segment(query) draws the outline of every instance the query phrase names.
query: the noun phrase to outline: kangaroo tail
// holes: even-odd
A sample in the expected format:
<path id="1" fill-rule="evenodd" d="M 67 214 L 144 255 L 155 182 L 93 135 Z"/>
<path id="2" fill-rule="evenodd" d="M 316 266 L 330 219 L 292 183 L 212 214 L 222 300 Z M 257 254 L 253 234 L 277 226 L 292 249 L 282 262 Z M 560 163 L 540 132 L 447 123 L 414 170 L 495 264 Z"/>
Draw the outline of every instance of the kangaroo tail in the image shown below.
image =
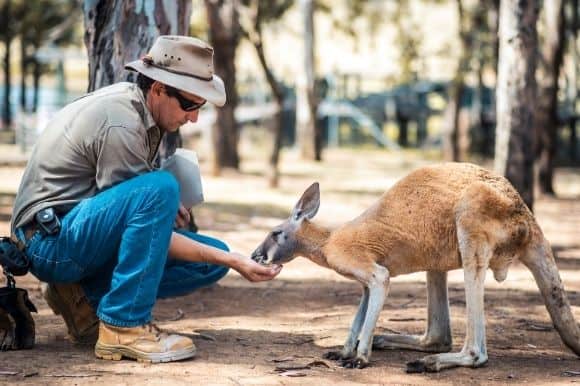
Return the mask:
<path id="1" fill-rule="evenodd" d="M 527 252 L 521 259 L 524 264 L 532 273 L 543 297 L 547 309 L 550 315 L 554 325 L 565 345 L 573 351 L 576 355 L 580 356 L 580 329 L 577 324 L 572 313 L 570 305 L 563 287 L 550 245 L 545 239 L 538 227 L 534 232 L 537 237 L 533 237 Z"/>

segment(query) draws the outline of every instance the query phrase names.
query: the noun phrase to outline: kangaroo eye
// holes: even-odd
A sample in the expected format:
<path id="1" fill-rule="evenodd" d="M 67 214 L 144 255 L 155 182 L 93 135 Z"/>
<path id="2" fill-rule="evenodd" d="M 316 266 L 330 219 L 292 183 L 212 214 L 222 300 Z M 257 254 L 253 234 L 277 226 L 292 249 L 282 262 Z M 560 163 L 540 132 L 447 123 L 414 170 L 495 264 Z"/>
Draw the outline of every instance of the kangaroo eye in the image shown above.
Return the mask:
<path id="1" fill-rule="evenodd" d="M 282 234 L 283 233 L 282 230 L 276 230 L 272 232 L 272 236 L 275 238 L 276 238 Z"/>

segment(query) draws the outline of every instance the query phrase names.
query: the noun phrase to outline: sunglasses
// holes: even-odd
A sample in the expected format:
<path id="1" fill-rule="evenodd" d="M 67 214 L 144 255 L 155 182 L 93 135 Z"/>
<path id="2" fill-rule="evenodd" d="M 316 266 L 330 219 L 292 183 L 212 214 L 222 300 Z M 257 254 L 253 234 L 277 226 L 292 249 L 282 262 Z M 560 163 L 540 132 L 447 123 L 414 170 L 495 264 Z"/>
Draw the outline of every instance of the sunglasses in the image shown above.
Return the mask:
<path id="1" fill-rule="evenodd" d="M 195 102 L 186 98 L 176 89 L 172 87 L 166 87 L 166 93 L 168 96 L 176 98 L 179 104 L 181 109 L 188 112 L 194 111 L 199 109 L 206 103 L 206 99 L 202 102 Z"/>

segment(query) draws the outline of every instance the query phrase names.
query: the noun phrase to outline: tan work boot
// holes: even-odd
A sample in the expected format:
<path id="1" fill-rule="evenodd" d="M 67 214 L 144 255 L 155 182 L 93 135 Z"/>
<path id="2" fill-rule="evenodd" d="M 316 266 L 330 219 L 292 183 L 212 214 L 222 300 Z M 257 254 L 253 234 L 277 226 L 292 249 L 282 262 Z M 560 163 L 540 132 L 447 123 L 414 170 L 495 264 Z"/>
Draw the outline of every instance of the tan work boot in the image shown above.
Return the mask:
<path id="1" fill-rule="evenodd" d="M 88 345 L 94 345 L 98 338 L 98 330 L 99 320 L 85 295 L 81 286 L 77 283 L 69 284 L 58 284 L 52 283 L 42 287 L 44 297 L 50 307 L 56 315 L 61 315 L 66 323 L 70 340 L 75 344 Z"/>
<path id="2" fill-rule="evenodd" d="M 153 324 L 149 323 L 142 326 L 126 328 L 109 325 L 101 321 L 99 329 L 99 338 L 95 346 L 95 354 L 98 358 L 112 360 L 120 360 L 124 357 L 134 359 L 141 362 L 155 363 L 177 361 L 195 356 L 196 348 L 191 339 L 183 336 L 163 332 Z"/>

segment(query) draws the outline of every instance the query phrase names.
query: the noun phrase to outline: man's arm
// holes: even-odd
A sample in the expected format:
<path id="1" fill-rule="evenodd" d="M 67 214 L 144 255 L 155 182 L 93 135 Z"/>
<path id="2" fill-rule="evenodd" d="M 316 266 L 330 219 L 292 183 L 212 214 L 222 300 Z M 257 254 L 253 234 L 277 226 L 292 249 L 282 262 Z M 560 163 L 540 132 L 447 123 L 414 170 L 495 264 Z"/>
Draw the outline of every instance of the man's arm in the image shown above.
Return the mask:
<path id="1" fill-rule="evenodd" d="M 195 241 L 178 233 L 173 232 L 170 243 L 169 252 L 169 256 L 176 259 L 191 262 L 203 262 L 227 266 L 235 270 L 248 280 L 254 282 L 272 280 L 281 270 L 282 266 L 265 267 L 242 255 L 234 252 L 227 252 Z"/>

